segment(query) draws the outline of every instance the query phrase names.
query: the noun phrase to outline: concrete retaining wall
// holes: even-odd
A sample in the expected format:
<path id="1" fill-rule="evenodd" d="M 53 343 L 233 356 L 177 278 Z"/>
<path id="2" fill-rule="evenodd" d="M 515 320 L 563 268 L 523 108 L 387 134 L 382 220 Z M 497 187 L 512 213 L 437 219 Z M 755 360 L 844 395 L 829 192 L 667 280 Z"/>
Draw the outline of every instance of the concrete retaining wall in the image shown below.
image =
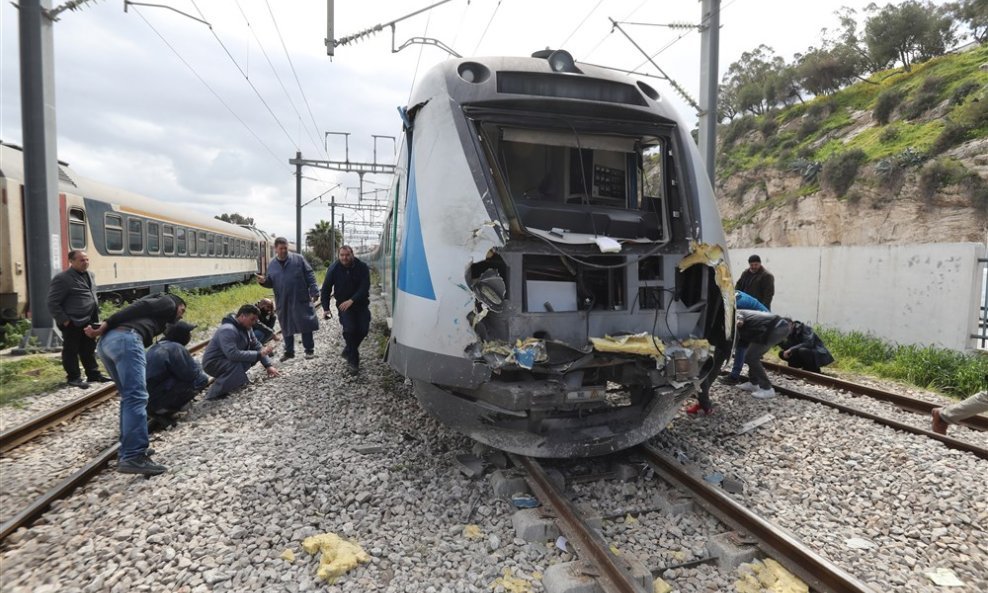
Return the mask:
<path id="1" fill-rule="evenodd" d="M 976 243 L 942 244 L 769 248 L 735 248 L 730 251 L 735 282 L 747 265 L 748 256 L 757 252 L 765 267 L 775 275 L 776 293 L 773 302 L 773 312 L 790 316 L 796 319 L 845 331 L 863 331 L 899 344 L 931 344 L 959 350 L 975 349 L 977 343 L 970 335 L 977 332 L 983 281 L 983 265 L 978 259 L 988 257 L 987 245 Z"/>

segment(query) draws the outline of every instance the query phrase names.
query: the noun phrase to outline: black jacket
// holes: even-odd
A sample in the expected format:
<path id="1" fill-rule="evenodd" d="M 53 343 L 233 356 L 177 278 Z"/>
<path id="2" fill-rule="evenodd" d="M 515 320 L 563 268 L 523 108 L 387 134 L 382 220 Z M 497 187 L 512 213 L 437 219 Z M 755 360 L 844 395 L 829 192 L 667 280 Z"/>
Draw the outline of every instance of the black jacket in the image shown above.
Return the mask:
<path id="1" fill-rule="evenodd" d="M 834 362 L 834 358 L 822 341 L 815 333 L 810 326 L 797 321 L 793 323 L 793 327 L 785 340 L 779 344 L 783 350 L 794 349 L 806 349 L 812 352 L 817 366 L 825 366 Z"/>
<path id="2" fill-rule="evenodd" d="M 778 328 L 783 324 L 789 323 L 786 319 L 773 313 L 742 309 L 737 311 L 738 318 L 743 321 L 741 326 L 738 331 L 738 340 L 745 344 L 760 343 L 766 343 L 766 337 L 774 330 Z"/>
<path id="3" fill-rule="evenodd" d="M 70 321 L 74 326 L 81 327 L 98 321 L 99 307 L 96 292 L 96 286 L 94 274 L 88 271 L 80 273 L 70 268 L 54 276 L 50 284 L 47 303 L 48 309 L 58 327 L 63 327 L 66 321 Z"/>
<path id="4" fill-rule="evenodd" d="M 354 258 L 352 266 L 348 268 L 336 261 L 327 271 L 321 291 L 321 303 L 324 310 L 329 310 L 330 296 L 335 296 L 337 304 L 352 299 L 355 307 L 367 308 L 369 304 L 370 274 L 368 266 L 358 259 Z"/>
<path id="5" fill-rule="evenodd" d="M 135 329 L 141 337 L 145 347 L 151 346 L 154 337 L 164 331 L 166 325 L 176 321 L 177 308 L 180 301 L 172 295 L 164 294 L 154 294 L 143 297 L 111 316 L 106 321 L 107 331 L 119 328 Z"/>
<path id="6" fill-rule="evenodd" d="M 745 270 L 741 275 L 736 284 L 735 289 L 745 292 L 756 299 L 767 308 L 771 310 L 771 304 L 775 293 L 774 282 L 774 276 L 763 267 L 756 273 L 752 273 L 750 268 Z"/>

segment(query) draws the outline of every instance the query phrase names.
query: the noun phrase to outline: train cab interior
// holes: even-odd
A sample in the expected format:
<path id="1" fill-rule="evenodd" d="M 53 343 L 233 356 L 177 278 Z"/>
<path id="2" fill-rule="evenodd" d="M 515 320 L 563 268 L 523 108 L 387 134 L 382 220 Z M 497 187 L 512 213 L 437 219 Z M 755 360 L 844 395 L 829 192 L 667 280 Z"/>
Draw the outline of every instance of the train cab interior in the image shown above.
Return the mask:
<path id="1" fill-rule="evenodd" d="M 646 177 L 643 160 L 663 150 L 664 140 L 653 136 L 638 137 L 580 133 L 574 131 L 498 127 L 485 130 L 488 140 L 494 139 L 495 155 L 503 186 L 512 203 L 511 208 L 520 226 L 551 240 L 560 239 L 566 242 L 578 235 L 590 237 L 609 237 L 616 240 L 655 243 L 669 241 L 665 219 L 665 189 L 661 180 L 664 176 L 661 167 Z"/>

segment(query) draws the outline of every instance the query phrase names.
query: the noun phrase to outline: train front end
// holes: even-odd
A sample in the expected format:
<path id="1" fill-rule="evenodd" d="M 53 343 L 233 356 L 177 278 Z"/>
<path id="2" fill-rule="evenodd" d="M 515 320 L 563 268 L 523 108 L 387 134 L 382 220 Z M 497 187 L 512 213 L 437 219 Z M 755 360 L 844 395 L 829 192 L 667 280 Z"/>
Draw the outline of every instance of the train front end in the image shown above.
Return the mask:
<path id="1" fill-rule="evenodd" d="M 417 397 L 428 411 L 449 426 L 499 449 L 540 457 L 578 457 L 604 454 L 637 444 L 659 433 L 712 368 L 714 344 L 727 344 L 733 321 L 733 295 L 719 214 L 690 135 L 651 87 L 574 61 L 564 52 L 545 52 L 530 58 L 453 59 L 433 69 L 417 86 L 405 117 L 407 142 L 388 230 L 393 238 L 393 269 L 384 277 L 393 292 L 393 324 L 387 359 L 394 368 L 413 380 Z"/>

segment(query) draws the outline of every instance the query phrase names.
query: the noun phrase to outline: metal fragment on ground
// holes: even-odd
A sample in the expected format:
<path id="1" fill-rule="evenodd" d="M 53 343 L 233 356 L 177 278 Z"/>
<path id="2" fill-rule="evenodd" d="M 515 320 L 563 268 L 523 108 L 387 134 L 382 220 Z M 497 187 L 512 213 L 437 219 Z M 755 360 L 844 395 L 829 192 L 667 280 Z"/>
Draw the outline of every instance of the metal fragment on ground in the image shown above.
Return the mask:
<path id="1" fill-rule="evenodd" d="M 744 434 L 753 430 L 776 419 L 772 414 L 765 414 L 746 423 L 737 430 L 736 434 Z"/>

